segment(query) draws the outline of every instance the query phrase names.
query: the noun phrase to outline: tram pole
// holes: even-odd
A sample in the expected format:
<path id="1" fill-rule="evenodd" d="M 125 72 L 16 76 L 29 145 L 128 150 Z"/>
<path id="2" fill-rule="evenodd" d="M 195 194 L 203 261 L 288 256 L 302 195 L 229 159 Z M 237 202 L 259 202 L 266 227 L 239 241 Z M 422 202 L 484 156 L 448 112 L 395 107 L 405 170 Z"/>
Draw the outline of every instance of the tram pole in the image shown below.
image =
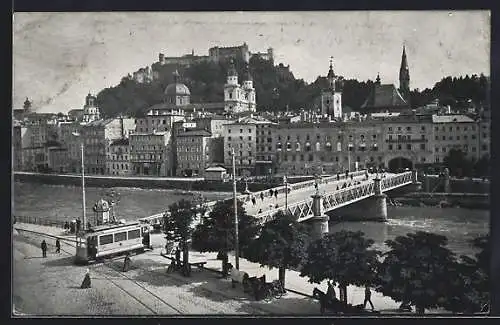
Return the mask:
<path id="1" fill-rule="evenodd" d="M 85 193 L 84 164 L 84 145 L 83 140 L 82 138 L 81 149 L 81 159 L 82 179 L 82 199 L 83 219 L 83 229 L 85 232 L 87 223 L 86 218 L 86 202 Z"/>
<path id="2" fill-rule="evenodd" d="M 237 207 L 236 186 L 235 164 L 235 154 L 234 149 L 233 147 L 231 151 L 232 157 L 232 161 L 233 183 L 233 193 L 234 209 L 235 231 L 235 266 L 238 271 L 239 269 L 239 239 L 238 222 Z"/>

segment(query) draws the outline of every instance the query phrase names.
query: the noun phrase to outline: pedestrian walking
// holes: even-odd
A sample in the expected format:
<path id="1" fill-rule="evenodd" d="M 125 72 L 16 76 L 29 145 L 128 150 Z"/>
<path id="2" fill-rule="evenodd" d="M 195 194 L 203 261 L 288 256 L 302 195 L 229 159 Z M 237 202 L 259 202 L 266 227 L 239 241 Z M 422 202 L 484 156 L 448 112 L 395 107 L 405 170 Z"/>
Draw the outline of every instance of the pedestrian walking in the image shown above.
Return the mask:
<path id="1" fill-rule="evenodd" d="M 255 197 L 252 196 L 252 199 L 251 199 L 254 206 L 256 205 L 256 201 Z"/>
<path id="2" fill-rule="evenodd" d="M 181 252 L 179 247 L 177 247 L 175 252 L 175 256 L 176 266 L 178 268 L 180 268 L 180 263 L 181 265 L 180 260 Z"/>
<path id="3" fill-rule="evenodd" d="M 122 272 L 127 272 L 130 268 L 130 264 L 131 262 L 130 257 L 130 253 L 127 253 L 124 259 L 124 262 Z"/>
<path id="4" fill-rule="evenodd" d="M 273 195 L 273 191 L 271 188 L 269 191 L 269 196 L 272 197 Z"/>
<path id="5" fill-rule="evenodd" d="M 368 285 L 367 287 L 366 285 L 365 290 L 365 296 L 363 305 L 365 309 L 366 308 L 366 304 L 369 302 L 371 306 L 371 309 L 374 310 L 374 306 L 372 302 L 371 301 L 371 291 Z"/>
<path id="6" fill-rule="evenodd" d="M 337 181 L 341 180 L 340 179 L 340 175 L 341 174 L 337 173 Z"/>
<path id="7" fill-rule="evenodd" d="M 56 244 L 56 253 L 60 253 L 60 247 L 61 249 L 60 245 L 60 241 L 58 237 L 56 240 L 55 246 Z"/>
<path id="8" fill-rule="evenodd" d="M 261 201 L 265 200 L 264 199 L 264 193 L 262 192 L 260 193 Z"/>
<path id="9" fill-rule="evenodd" d="M 46 257 L 47 248 L 47 244 L 44 239 L 41 244 L 42 253 L 44 258 Z"/>
<path id="10" fill-rule="evenodd" d="M 328 299 L 332 302 L 332 301 L 336 300 L 336 294 L 334 286 L 331 281 L 328 281 L 328 285 L 327 294 Z"/>
<path id="11" fill-rule="evenodd" d="M 351 180 L 353 180 L 353 174 L 350 175 Z"/>
<path id="12" fill-rule="evenodd" d="M 76 222 L 76 233 L 79 233 L 80 231 L 81 226 L 81 222 L 80 219 L 77 219 Z"/>
<path id="13" fill-rule="evenodd" d="M 84 289 L 91 288 L 91 280 L 90 275 L 90 271 L 87 267 L 86 273 L 81 285 L 81 289 Z"/>
<path id="14" fill-rule="evenodd" d="M 278 193 L 277 189 L 276 191 L 275 189 L 274 195 L 277 200 Z"/>

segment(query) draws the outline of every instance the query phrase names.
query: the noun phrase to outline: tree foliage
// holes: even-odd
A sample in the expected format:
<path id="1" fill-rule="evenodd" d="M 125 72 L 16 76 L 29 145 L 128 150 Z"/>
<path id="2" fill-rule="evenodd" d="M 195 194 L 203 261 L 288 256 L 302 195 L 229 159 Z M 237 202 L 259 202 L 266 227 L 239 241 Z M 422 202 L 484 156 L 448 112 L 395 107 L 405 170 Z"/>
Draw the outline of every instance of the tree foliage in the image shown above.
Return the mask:
<path id="1" fill-rule="evenodd" d="M 305 260 L 309 241 L 309 228 L 299 221 L 293 216 L 280 211 L 274 215 L 272 219 L 265 223 L 258 238 L 251 242 L 247 250 L 246 256 L 248 260 L 262 264 L 260 265 L 279 269 L 279 279 L 284 286 L 285 282 L 285 270 L 291 268 L 297 268 Z"/>
<path id="2" fill-rule="evenodd" d="M 447 301 L 447 297 L 451 294 L 450 289 L 459 287 L 458 278 L 459 270 L 454 253 L 445 247 L 447 243 L 447 237 L 421 231 L 414 233 L 409 233 L 405 236 L 399 236 L 392 240 L 387 240 L 386 245 L 391 249 L 384 254 L 385 258 L 379 265 L 377 281 L 379 285 L 377 290 L 397 301 L 404 301 L 416 306 L 419 313 L 423 313 L 426 308 L 444 307 Z"/>
<path id="3" fill-rule="evenodd" d="M 476 176 L 476 177 L 489 175 L 489 158 L 485 155 L 475 162 L 468 158 L 462 150 L 458 149 L 451 149 L 445 157 L 443 162 L 446 167 L 450 170 L 450 175 L 462 177 L 463 176 Z"/>
<path id="4" fill-rule="evenodd" d="M 197 225 L 193 233 L 192 240 L 192 248 L 202 252 L 210 252 L 229 251 L 234 249 L 235 237 L 234 202 L 231 198 L 230 200 L 218 201 L 214 206 L 212 210 L 207 216 L 203 216 L 200 224 Z M 247 214 L 241 201 L 237 201 L 237 206 L 238 220 L 239 240 L 240 256 L 249 244 L 256 236 L 259 230 L 259 224 L 255 218 Z"/>
<path id="5" fill-rule="evenodd" d="M 363 232 L 359 231 L 355 232 L 342 230 L 342 231 L 326 235 L 309 246 L 307 259 L 303 266 L 300 276 L 308 276 L 311 283 L 319 283 L 324 280 L 331 280 L 339 283 L 340 287 L 344 290 L 344 303 L 347 296 L 347 285 L 354 285 L 362 286 L 371 284 L 374 280 L 378 261 L 377 257 L 379 253 L 378 251 L 369 249 L 375 242 L 371 239 L 366 239 Z"/>
<path id="6" fill-rule="evenodd" d="M 167 240 L 179 242 L 183 253 L 184 266 L 187 268 L 189 260 L 189 251 L 188 242 L 191 238 L 193 230 L 193 223 L 197 217 L 204 214 L 206 209 L 204 205 L 198 204 L 189 200 L 183 199 L 168 206 L 168 211 L 164 213 L 163 222 L 163 230 L 166 235 Z"/>

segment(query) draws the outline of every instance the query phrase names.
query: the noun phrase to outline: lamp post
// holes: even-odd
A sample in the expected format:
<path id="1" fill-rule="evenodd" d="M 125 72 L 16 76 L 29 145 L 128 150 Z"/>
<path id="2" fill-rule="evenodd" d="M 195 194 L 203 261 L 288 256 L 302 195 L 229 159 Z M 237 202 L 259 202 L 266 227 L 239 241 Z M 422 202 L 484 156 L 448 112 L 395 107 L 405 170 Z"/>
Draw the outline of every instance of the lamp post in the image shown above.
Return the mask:
<path id="1" fill-rule="evenodd" d="M 235 267 L 238 271 L 239 269 L 239 241 L 238 222 L 237 207 L 236 186 L 235 164 L 235 154 L 234 149 L 233 147 L 231 151 L 232 161 L 233 183 L 233 193 L 234 209 L 235 231 Z"/>
<path id="2" fill-rule="evenodd" d="M 83 229 L 85 232 L 86 228 L 86 206 L 85 189 L 84 168 L 84 143 L 82 138 L 81 141 L 81 165 L 82 185 L 82 199 L 83 219 Z M 71 133 L 77 137 L 81 137 L 80 133 L 76 132 Z"/>
<path id="3" fill-rule="evenodd" d="M 286 174 L 283 178 L 283 181 L 285 185 L 285 213 L 288 213 L 288 184 Z"/>

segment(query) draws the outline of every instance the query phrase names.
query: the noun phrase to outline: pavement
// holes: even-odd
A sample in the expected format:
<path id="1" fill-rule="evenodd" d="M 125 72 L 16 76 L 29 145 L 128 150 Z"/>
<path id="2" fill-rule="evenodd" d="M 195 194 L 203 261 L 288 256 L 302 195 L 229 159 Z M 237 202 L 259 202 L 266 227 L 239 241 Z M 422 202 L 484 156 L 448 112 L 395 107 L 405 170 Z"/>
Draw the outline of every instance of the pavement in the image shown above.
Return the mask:
<path id="1" fill-rule="evenodd" d="M 14 253 L 13 300 L 18 313 L 33 315 L 146 315 L 205 314 L 319 315 L 319 302 L 310 297 L 315 286 L 326 292 L 326 281 L 319 284 L 310 284 L 307 278 L 301 277 L 297 271 L 287 270 L 285 286 L 290 291 L 280 299 L 273 299 L 268 302 L 256 301 L 239 287 L 233 289 L 229 279 L 222 279 L 219 273 L 207 270 L 221 270 L 221 261 L 216 259 L 216 253 L 206 253 L 190 252 L 190 261 L 201 260 L 206 261 L 205 269 L 193 268 L 192 276 L 187 279 L 176 273 L 165 273 L 170 261 L 160 254 L 166 242 L 162 234 L 152 234 L 153 250 L 132 257 L 132 270 L 122 274 L 123 257 L 89 266 L 92 280 L 92 289 L 78 289 L 87 268 L 73 265 L 74 247 L 69 235 L 59 228 L 38 225 L 15 223 L 18 235 L 14 235 L 13 249 Z M 240 270 L 247 272 L 251 276 L 265 274 L 268 282 L 278 278 L 278 270 L 267 268 L 240 258 Z M 49 248 L 48 258 L 42 259 L 39 245 L 42 237 L 22 230 L 28 230 L 62 238 L 62 254 L 55 254 L 55 239 L 46 238 Z M 377 310 L 382 312 L 393 313 L 399 305 L 391 299 L 373 291 L 372 300 Z M 348 302 L 354 304 L 364 303 L 364 288 L 348 286 Z M 234 264 L 234 256 L 230 255 L 230 261 Z"/>
<path id="2" fill-rule="evenodd" d="M 260 196 L 255 195 L 256 203 L 255 205 L 250 201 L 244 205 L 246 212 L 250 215 L 258 215 L 259 211 L 265 212 L 268 210 L 275 210 L 276 203 L 280 207 L 284 207 L 287 199 L 288 200 L 288 204 L 292 204 L 309 199 L 316 191 L 313 185 L 308 187 L 292 190 L 291 190 L 287 198 L 284 193 L 278 194 L 277 198 L 274 196 L 270 197 L 266 191 L 263 201 Z M 376 174 L 369 174 L 367 179 L 362 175 L 346 180 L 335 180 L 331 181 L 326 184 L 319 184 L 319 190 L 320 194 L 331 193 L 339 189 L 345 184 L 350 184 L 354 182 L 371 182 L 376 178 Z M 385 174 L 389 176 L 389 173 Z"/>

